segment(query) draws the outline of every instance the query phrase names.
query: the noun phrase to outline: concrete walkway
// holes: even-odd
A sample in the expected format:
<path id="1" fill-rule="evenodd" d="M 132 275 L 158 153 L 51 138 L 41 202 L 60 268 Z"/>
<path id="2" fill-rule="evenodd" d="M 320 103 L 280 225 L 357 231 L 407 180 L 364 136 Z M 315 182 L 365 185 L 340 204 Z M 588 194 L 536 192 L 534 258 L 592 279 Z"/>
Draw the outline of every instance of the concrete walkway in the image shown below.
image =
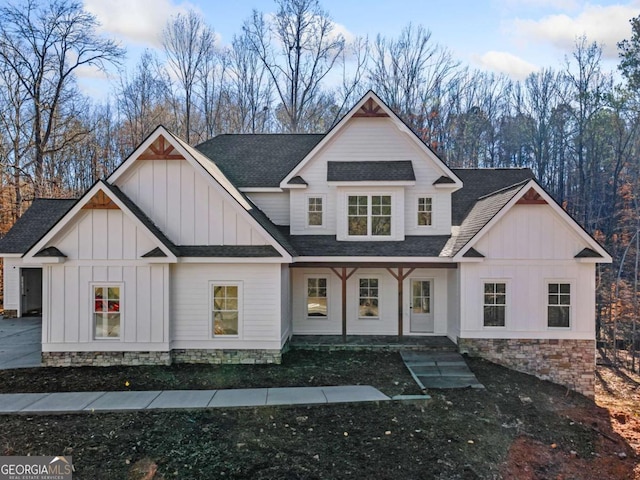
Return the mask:
<path id="1" fill-rule="evenodd" d="M 41 317 L 25 317 L 21 318 L 9 319 L 0 318 L 0 369 L 26 368 L 37 367 L 41 366 L 41 335 L 42 321 Z"/>
<path id="2" fill-rule="evenodd" d="M 43 393 L 28 393 L 0 394 L 0 414 L 40 414 L 89 413 L 103 411 L 121 411 L 167 409 L 193 409 L 290 405 L 304 405 L 388 401 L 392 399 L 371 386 L 330 386 L 326 387 L 300 387 L 278 388 L 211 390 L 134 391 Z"/>
<path id="3" fill-rule="evenodd" d="M 439 389 L 472 387 L 473 388 L 484 388 L 468 367 L 462 356 L 458 353 L 432 352 L 410 351 L 400 351 L 402 359 L 421 389 L 432 388 Z"/>

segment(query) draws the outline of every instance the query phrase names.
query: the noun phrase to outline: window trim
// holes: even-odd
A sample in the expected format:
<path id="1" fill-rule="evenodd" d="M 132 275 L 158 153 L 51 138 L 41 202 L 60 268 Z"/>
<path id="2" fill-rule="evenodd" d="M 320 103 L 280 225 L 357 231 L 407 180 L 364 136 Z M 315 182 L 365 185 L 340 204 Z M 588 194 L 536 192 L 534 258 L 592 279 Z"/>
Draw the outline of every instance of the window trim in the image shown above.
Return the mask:
<path id="1" fill-rule="evenodd" d="M 509 279 L 501 278 L 481 278 L 481 288 L 480 292 L 481 296 L 481 324 L 483 329 L 493 330 L 500 329 L 508 329 L 510 317 L 511 303 L 511 293 L 510 295 L 511 288 Z M 484 292 L 485 284 L 498 284 L 501 283 L 505 285 L 505 301 L 504 308 L 505 306 L 504 326 L 499 326 L 485 325 L 484 308 L 486 305 L 484 302 Z"/>
<path id="2" fill-rule="evenodd" d="M 305 196 L 305 227 L 312 229 L 316 229 L 325 228 L 325 220 L 327 208 L 327 202 L 325 194 L 309 194 Z M 310 212 L 309 207 L 310 207 L 309 202 L 311 198 L 317 198 L 321 199 L 322 204 L 322 208 L 320 212 L 321 216 L 321 223 L 318 225 L 311 225 L 309 222 L 309 216 Z"/>
<path id="3" fill-rule="evenodd" d="M 119 342 L 123 341 L 124 323 L 124 282 L 90 282 L 90 306 L 89 304 L 92 337 L 93 341 L 104 342 Z M 119 289 L 119 312 L 120 317 L 119 328 L 119 335 L 116 337 L 98 337 L 96 334 L 97 328 L 95 320 L 95 314 L 97 313 L 95 310 L 95 288 L 112 288 L 117 286 Z"/>
<path id="4" fill-rule="evenodd" d="M 356 303 L 356 317 L 358 320 L 371 321 L 379 321 L 382 319 L 381 310 L 381 297 L 380 293 L 381 287 L 381 277 L 378 275 L 361 275 L 357 277 L 356 290 L 357 288 Z M 361 316 L 360 313 L 360 281 L 364 279 L 371 280 L 378 280 L 378 294 L 377 298 L 378 304 L 378 316 Z M 366 298 L 372 298 L 371 296 Z"/>
<path id="5" fill-rule="evenodd" d="M 574 279 L 559 278 L 561 279 L 545 279 L 543 295 L 544 293 L 544 316 L 546 329 L 552 331 L 569 331 L 573 329 L 573 320 L 575 316 L 574 310 L 575 306 L 575 283 Z M 549 320 L 548 307 L 552 305 L 549 304 L 549 284 L 567 284 L 570 286 L 569 299 L 569 326 L 549 326 Z"/>
<path id="6" fill-rule="evenodd" d="M 231 281 L 217 280 L 208 282 L 209 312 L 208 316 L 209 334 L 209 339 L 222 340 L 228 339 L 235 340 L 242 338 L 243 314 L 243 281 Z M 238 289 L 238 333 L 235 335 L 215 335 L 215 321 L 213 309 L 214 304 L 213 299 L 213 286 L 236 286 Z"/>
<path id="7" fill-rule="evenodd" d="M 330 318 L 330 278 L 328 275 L 316 274 L 308 274 L 304 275 L 305 303 L 304 302 L 305 314 L 305 318 L 308 320 L 316 320 L 325 321 Z M 310 316 L 308 310 L 308 279 L 324 279 L 326 282 L 326 292 L 327 316 Z"/>
<path id="8" fill-rule="evenodd" d="M 395 239 L 395 230 L 394 219 L 397 213 L 394 210 L 396 199 L 394 193 L 386 191 L 376 192 L 366 191 L 368 192 L 346 191 L 344 194 L 344 204 L 345 238 L 352 240 L 377 240 L 382 241 Z M 367 197 L 367 235 L 351 235 L 349 232 L 349 197 Z M 372 212 L 373 203 L 372 199 L 375 197 L 390 197 L 390 226 L 389 235 L 373 235 L 372 230 L 373 220 L 374 216 Z"/>
<path id="9" fill-rule="evenodd" d="M 420 193 L 415 195 L 414 208 L 414 215 L 413 219 L 415 227 L 418 229 L 434 229 L 436 226 L 435 216 L 436 206 L 436 195 L 433 193 Z M 418 220 L 419 208 L 419 202 L 421 198 L 431 198 L 431 225 L 420 225 Z"/>

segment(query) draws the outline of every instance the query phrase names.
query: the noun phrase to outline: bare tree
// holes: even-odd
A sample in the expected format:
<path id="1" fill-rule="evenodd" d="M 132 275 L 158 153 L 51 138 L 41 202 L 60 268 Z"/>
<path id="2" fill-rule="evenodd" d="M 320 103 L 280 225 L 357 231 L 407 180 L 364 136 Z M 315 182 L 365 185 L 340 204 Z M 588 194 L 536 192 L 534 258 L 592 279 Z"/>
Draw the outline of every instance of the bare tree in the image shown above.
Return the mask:
<path id="1" fill-rule="evenodd" d="M 314 104 L 323 101 L 322 82 L 338 62 L 345 47 L 345 39 L 334 31 L 334 25 L 327 12 L 320 7 L 318 0 L 277 0 L 278 11 L 271 21 L 267 22 L 264 15 L 254 10 L 253 14 L 243 27 L 251 46 L 265 66 L 273 81 L 282 112 L 283 131 L 298 132 L 312 128 L 313 123 L 309 117 L 309 112 L 314 110 Z"/>
<path id="2" fill-rule="evenodd" d="M 41 194 L 44 179 L 43 170 L 45 156 L 74 142 L 87 132 L 74 132 L 68 137 L 57 138 L 55 127 L 57 122 L 65 120 L 65 101 L 77 93 L 74 83 L 74 75 L 80 67 L 94 67 L 104 71 L 108 64 L 118 63 L 125 52 L 112 41 L 96 35 L 97 22 L 94 16 L 82 9 L 82 4 L 66 0 L 54 0 L 50 2 L 39 2 L 35 0 L 28 0 L 18 5 L 10 4 L 0 7 L 0 61 L 7 65 L 17 76 L 33 107 L 34 168 L 35 194 Z"/>
<path id="3" fill-rule="evenodd" d="M 163 46 L 168 59 L 169 66 L 178 78 L 185 95 L 185 137 L 188 143 L 191 143 L 192 107 L 195 83 L 202 74 L 202 70 L 212 53 L 215 41 L 214 29 L 207 25 L 203 17 L 192 10 L 185 15 L 179 14 L 166 25 L 162 37 Z"/>

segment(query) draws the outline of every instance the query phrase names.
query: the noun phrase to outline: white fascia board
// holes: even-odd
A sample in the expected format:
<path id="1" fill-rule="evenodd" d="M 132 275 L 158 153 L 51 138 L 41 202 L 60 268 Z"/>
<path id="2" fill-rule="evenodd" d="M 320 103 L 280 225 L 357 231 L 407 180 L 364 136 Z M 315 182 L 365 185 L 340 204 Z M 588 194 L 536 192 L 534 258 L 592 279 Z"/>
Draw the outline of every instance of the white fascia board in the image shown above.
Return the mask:
<path id="1" fill-rule="evenodd" d="M 308 185 L 304 184 L 290 184 L 292 185 L 287 185 L 282 188 L 284 189 L 304 189 L 308 188 Z"/>
<path id="2" fill-rule="evenodd" d="M 289 258 L 277 257 L 180 257 L 178 260 L 179 263 L 194 264 L 241 264 L 287 264 L 292 262 L 292 259 L 289 255 Z"/>
<path id="3" fill-rule="evenodd" d="M 245 187 L 241 188 L 238 188 L 239 191 L 245 193 L 279 193 L 283 192 L 283 189 L 278 187 Z"/>
<path id="4" fill-rule="evenodd" d="M 346 262 L 347 263 L 378 263 L 382 264 L 387 263 L 440 263 L 445 264 L 454 263 L 450 257 L 385 257 L 375 256 L 371 257 L 367 256 L 347 257 L 307 256 L 293 257 L 293 263 L 321 262 L 334 263 Z"/>
<path id="5" fill-rule="evenodd" d="M 0 258 L 19 258 L 23 256 L 23 254 L 17 253 L 0 253 Z"/>
<path id="6" fill-rule="evenodd" d="M 327 181 L 326 184 L 330 186 L 349 187 L 374 187 L 378 186 L 382 187 L 389 186 L 415 186 L 417 181 L 412 181 Z"/>
<path id="7" fill-rule="evenodd" d="M 520 189 L 520 190 L 490 221 L 481 228 L 453 258 L 454 261 L 458 262 L 462 259 L 464 254 L 478 242 L 510 209 L 532 188 L 541 196 L 554 211 L 558 215 L 564 220 L 573 231 L 577 233 L 582 240 L 591 248 L 602 256 L 596 263 L 611 263 L 612 259 L 610 255 L 565 211 L 561 207 L 533 178 Z"/>
<path id="8" fill-rule="evenodd" d="M 65 263 L 67 257 L 25 257 L 23 263 L 26 264 L 38 265 L 43 264 L 60 264 Z"/>
<path id="9" fill-rule="evenodd" d="M 157 247 L 160 248 L 166 256 L 166 262 L 175 263 L 176 257 L 123 203 L 104 185 L 103 181 L 98 181 L 93 187 L 89 189 L 70 211 L 69 211 L 28 251 L 24 255 L 24 261 L 27 262 L 33 258 L 38 258 L 38 262 L 40 263 L 39 257 L 33 256 L 46 246 L 82 209 L 93 196 L 100 190 L 121 209 L 136 226 L 146 232 L 155 242 Z"/>

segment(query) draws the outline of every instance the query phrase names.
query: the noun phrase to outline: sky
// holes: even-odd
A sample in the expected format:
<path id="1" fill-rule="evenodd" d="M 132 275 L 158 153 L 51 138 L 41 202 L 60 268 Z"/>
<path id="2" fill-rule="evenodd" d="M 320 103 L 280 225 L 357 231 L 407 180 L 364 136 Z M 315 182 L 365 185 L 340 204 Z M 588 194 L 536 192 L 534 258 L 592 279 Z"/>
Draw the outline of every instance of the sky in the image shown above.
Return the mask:
<path id="1" fill-rule="evenodd" d="M 445 0 L 320 0 L 321 5 L 328 11 L 337 28 L 348 39 L 363 35 L 375 40 L 377 34 L 395 38 L 409 22 L 422 25 L 432 32 L 432 41 L 451 50 L 455 59 L 470 67 L 506 74 L 515 79 L 523 79 L 532 72 L 546 67 L 561 68 L 573 49 L 577 37 L 585 35 L 589 41 L 595 41 L 603 45 L 603 65 L 606 70 L 615 70 L 618 62 L 617 42 L 631 36 L 630 18 L 640 15 L 640 0 Z M 229 44 L 254 9 L 266 13 L 275 12 L 275 2 L 268 0 L 84 0 L 84 7 L 98 18 L 103 33 L 120 42 L 129 52 L 123 69 L 132 71 L 140 55 L 146 48 L 161 51 L 160 35 L 163 27 L 171 17 L 191 9 L 201 13 L 215 31 L 220 46 Z M 81 88 L 90 96 L 103 98 L 109 87 L 99 72 L 86 69 L 79 72 Z"/>

